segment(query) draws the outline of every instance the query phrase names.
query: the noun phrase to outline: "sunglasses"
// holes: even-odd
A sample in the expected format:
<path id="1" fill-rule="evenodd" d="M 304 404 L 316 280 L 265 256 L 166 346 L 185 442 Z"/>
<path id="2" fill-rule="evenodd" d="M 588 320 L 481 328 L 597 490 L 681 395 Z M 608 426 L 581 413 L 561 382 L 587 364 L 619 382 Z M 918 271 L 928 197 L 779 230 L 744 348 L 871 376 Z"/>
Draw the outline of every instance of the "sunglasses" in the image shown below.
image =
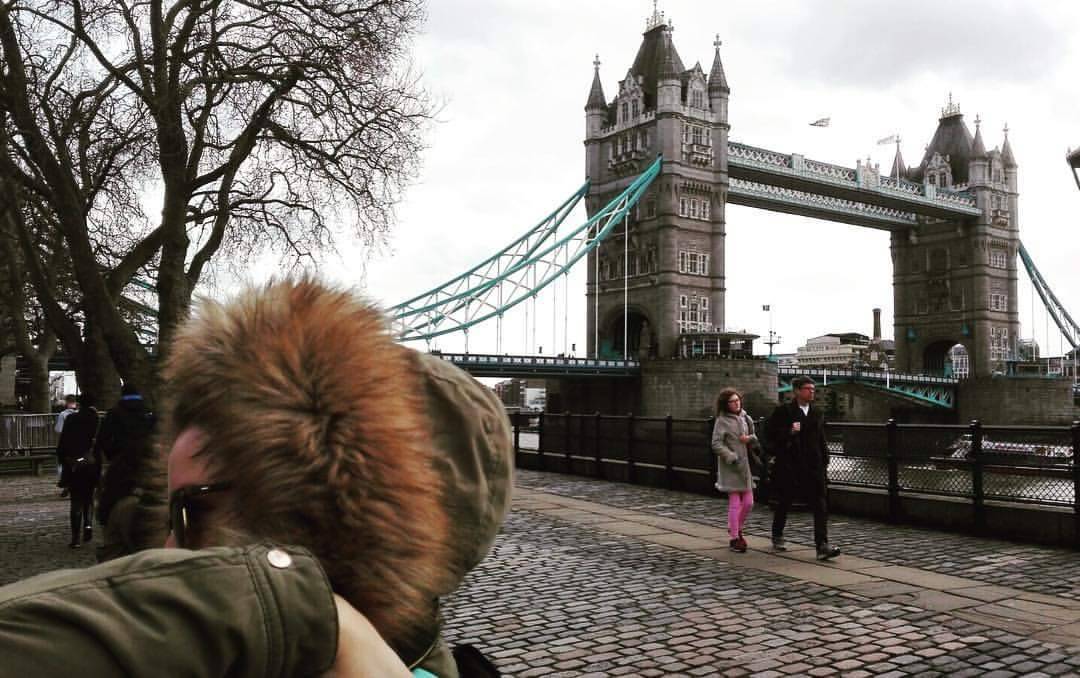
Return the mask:
<path id="1" fill-rule="evenodd" d="M 200 498 L 213 493 L 231 489 L 232 485 L 228 482 L 206 484 L 181 487 L 171 493 L 169 499 L 169 508 L 168 529 L 173 535 L 176 545 L 181 548 L 187 548 L 189 534 L 192 527 L 193 517 L 198 514 L 200 508 L 199 503 Z"/>

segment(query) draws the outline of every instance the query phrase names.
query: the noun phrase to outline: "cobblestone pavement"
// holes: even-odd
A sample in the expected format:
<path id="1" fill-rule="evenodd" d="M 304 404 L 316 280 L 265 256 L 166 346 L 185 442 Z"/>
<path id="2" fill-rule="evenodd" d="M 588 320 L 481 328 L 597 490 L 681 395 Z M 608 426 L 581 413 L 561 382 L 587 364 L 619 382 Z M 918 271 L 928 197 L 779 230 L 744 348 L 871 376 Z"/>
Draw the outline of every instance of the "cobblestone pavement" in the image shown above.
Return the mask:
<path id="1" fill-rule="evenodd" d="M 60 498 L 55 477 L 11 476 L 0 476 L 0 585 L 42 572 L 69 567 L 84 567 L 95 563 L 93 549 L 85 546 L 77 550 L 69 549 L 70 532 L 68 520 L 69 500 Z"/>
<path id="2" fill-rule="evenodd" d="M 1047 641 L 1045 636 L 1080 639 L 1080 602 L 981 584 L 969 573 L 969 581 L 891 565 L 876 551 L 877 562 L 845 554 L 833 566 L 815 563 L 807 550 L 795 548 L 783 557 L 766 553 L 763 538 L 750 534 L 751 552 L 737 555 L 721 547 L 723 504 L 720 500 L 521 471 L 515 505 L 492 552 L 445 604 L 449 640 L 477 644 L 510 676 L 788 676 L 1037 676 L 1080 675 L 1080 646 Z M 91 564 L 93 554 L 66 548 L 66 502 L 59 499 L 51 479 L 0 478 L 0 582 L 56 568 Z M 851 550 L 855 528 L 838 522 L 834 534 Z M 936 543 L 948 546 L 956 536 L 927 534 Z M 984 554 L 994 553 L 994 542 L 981 541 Z M 922 548 L 927 541 L 912 538 L 909 548 Z M 805 520 L 791 527 L 810 534 Z"/>
<path id="3" fill-rule="evenodd" d="M 1080 600 L 1080 553 L 1074 550 L 1023 544 L 889 524 L 834 514 L 830 519 L 830 539 L 847 554 L 1018 589 Z M 564 496 L 579 498 L 637 511 L 719 527 L 726 527 L 727 501 L 719 495 L 708 496 L 589 479 L 560 474 L 520 470 L 517 479 L 518 485 Z M 804 511 L 788 515 L 787 540 L 812 545 L 812 516 Z M 771 534 L 771 509 L 759 504 L 751 513 L 746 532 L 764 537 Z"/>
<path id="4" fill-rule="evenodd" d="M 1068 649 L 916 606 L 886 602 L 776 574 L 731 565 L 708 556 L 612 534 L 529 510 L 515 509 L 492 553 L 467 579 L 467 583 L 446 605 L 450 641 L 476 643 L 493 657 L 507 676 L 705 676 L 709 675 L 775 677 L 794 675 L 825 676 L 1048 676 L 1080 673 L 1080 648 Z"/>

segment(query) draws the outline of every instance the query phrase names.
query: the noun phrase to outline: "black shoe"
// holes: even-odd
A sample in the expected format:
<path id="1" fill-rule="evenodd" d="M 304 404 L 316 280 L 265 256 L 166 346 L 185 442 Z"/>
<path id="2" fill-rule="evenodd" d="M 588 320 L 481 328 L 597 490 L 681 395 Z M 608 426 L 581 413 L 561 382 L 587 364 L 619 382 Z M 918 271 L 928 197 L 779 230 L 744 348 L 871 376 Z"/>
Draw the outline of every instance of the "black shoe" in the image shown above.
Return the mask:
<path id="1" fill-rule="evenodd" d="M 68 497 L 70 493 L 69 489 L 65 488 L 64 488 L 60 494 L 60 498 L 64 498 Z"/>
<path id="2" fill-rule="evenodd" d="M 89 543 L 92 539 L 92 526 L 85 526 L 83 532 L 82 537 L 82 541 Z"/>
<path id="3" fill-rule="evenodd" d="M 818 546 L 817 549 L 817 560 L 822 561 L 827 561 L 840 555 L 841 551 L 839 547 L 831 546 L 826 543 Z"/>
<path id="4" fill-rule="evenodd" d="M 729 540 L 729 549 L 735 552 L 742 553 L 746 552 L 747 548 L 745 542 L 737 538 Z"/>
<path id="5" fill-rule="evenodd" d="M 774 535 L 772 539 L 772 547 L 774 551 L 778 552 L 782 552 L 787 551 L 786 543 L 783 537 Z"/>

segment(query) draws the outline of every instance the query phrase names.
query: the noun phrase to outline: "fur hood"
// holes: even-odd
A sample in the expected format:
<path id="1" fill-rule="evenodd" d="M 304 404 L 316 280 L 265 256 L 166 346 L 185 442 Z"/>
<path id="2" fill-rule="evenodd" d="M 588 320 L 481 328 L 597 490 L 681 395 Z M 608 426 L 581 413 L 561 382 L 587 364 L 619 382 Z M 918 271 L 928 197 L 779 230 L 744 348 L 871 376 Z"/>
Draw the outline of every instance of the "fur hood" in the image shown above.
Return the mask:
<path id="1" fill-rule="evenodd" d="M 454 589 L 464 575 L 488 550 L 508 507 L 512 453 L 508 424 L 496 397 L 454 366 L 395 344 L 379 311 L 350 294 L 306 280 L 270 283 L 227 304 L 205 301 L 176 337 L 165 371 L 166 406 L 162 418 L 162 446 L 166 453 L 180 432 L 194 426 L 203 429 L 211 439 L 204 452 L 216 480 L 233 483 L 215 508 L 229 529 L 206 535 L 201 544 L 232 544 L 266 540 L 306 547 L 321 561 L 334 589 L 362 612 L 402 657 L 416 657 L 425 650 L 437 628 L 436 598 Z"/>

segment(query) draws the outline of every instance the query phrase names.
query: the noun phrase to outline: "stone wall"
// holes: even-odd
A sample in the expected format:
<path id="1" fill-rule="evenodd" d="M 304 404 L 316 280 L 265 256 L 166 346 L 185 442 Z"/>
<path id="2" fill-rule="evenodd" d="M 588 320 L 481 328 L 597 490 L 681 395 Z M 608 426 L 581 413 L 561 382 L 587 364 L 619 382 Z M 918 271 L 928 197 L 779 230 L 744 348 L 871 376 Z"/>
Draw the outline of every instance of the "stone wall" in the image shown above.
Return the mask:
<path id="1" fill-rule="evenodd" d="M 1068 425 L 1080 415 L 1073 402 L 1070 379 L 982 377 L 969 379 L 961 382 L 957 396 L 957 406 L 960 423 L 978 419 L 986 424 L 999 425 Z"/>
<path id="2" fill-rule="evenodd" d="M 732 387 L 743 393 L 745 409 L 755 417 L 768 416 L 777 403 L 777 369 L 775 363 L 762 359 L 731 360 L 713 359 L 662 359 L 642 361 L 640 416 L 665 416 L 669 414 L 677 418 L 692 418 L 707 417 L 713 414 L 716 395 L 725 387 Z"/>
<path id="3" fill-rule="evenodd" d="M 546 379 L 546 411 L 552 413 L 568 412 L 580 414 L 589 414 L 597 412 L 608 415 L 640 414 L 641 388 L 639 378 L 614 377 L 602 378 L 597 377 L 575 378 L 568 378 Z"/>

